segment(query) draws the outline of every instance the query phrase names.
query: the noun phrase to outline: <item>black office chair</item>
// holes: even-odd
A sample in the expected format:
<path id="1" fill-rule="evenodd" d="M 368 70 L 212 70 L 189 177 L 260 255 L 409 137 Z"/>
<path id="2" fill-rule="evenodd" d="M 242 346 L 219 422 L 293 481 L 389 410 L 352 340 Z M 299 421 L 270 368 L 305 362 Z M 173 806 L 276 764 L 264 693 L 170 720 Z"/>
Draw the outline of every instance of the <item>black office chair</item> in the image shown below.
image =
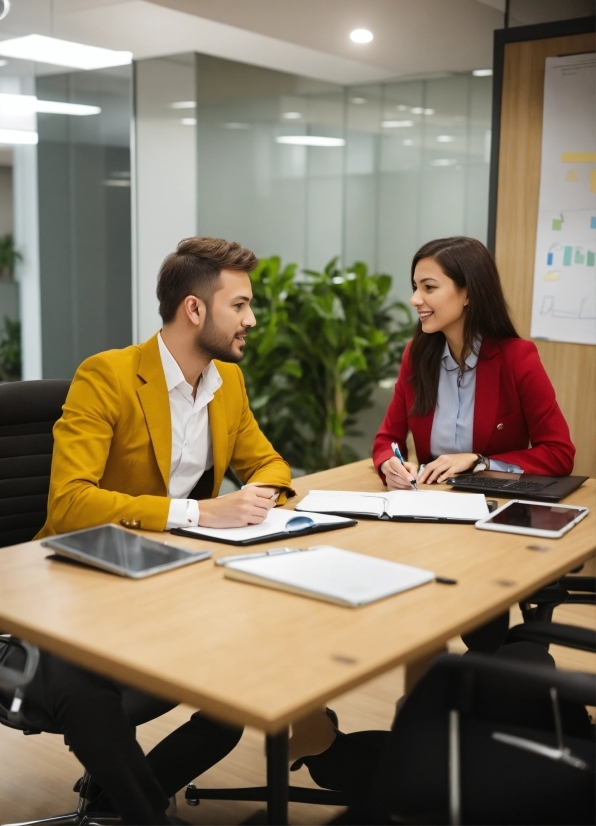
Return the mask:
<path id="1" fill-rule="evenodd" d="M 0 548 L 31 540 L 42 527 L 46 519 L 49 482 L 53 445 L 52 429 L 60 415 L 71 382 L 64 380 L 39 380 L 8 383 L 0 385 Z"/>
<path id="2" fill-rule="evenodd" d="M 405 701 L 386 740 L 385 749 L 366 797 L 335 822 L 365 824 L 593 824 L 596 812 L 595 755 L 594 742 L 586 715 L 583 729 L 572 712 L 581 711 L 580 704 L 593 704 L 596 690 L 596 676 L 579 672 L 564 672 L 526 662 L 475 654 L 442 656 L 430 668 Z"/>

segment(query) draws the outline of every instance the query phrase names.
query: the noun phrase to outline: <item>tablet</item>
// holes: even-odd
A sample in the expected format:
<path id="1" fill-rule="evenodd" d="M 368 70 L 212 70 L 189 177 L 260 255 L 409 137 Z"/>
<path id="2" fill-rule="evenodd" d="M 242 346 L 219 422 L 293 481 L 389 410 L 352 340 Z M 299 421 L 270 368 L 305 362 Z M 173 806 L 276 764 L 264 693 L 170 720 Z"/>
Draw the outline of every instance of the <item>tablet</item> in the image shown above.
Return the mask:
<path id="1" fill-rule="evenodd" d="M 183 566 L 208 558 L 212 555 L 212 551 L 201 551 L 195 552 L 153 540 L 112 524 L 108 524 L 88 529 L 60 535 L 43 540 L 42 545 L 52 549 L 59 555 L 119 575 L 134 578 L 142 578 Z"/>
<path id="2" fill-rule="evenodd" d="M 480 529 L 499 531 L 550 538 L 559 538 L 571 529 L 589 513 L 589 508 L 581 507 L 549 504 L 529 501 L 512 500 L 501 507 L 488 516 L 476 522 L 476 527 Z"/>

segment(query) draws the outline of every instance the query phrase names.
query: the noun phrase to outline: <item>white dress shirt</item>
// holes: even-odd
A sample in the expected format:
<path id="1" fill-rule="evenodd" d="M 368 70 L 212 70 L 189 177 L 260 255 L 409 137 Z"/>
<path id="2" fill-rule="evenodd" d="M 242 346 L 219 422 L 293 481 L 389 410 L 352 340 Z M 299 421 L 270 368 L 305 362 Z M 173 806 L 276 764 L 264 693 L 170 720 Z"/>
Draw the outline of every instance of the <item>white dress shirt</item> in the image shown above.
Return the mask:
<path id="1" fill-rule="evenodd" d="M 199 519 L 199 507 L 196 500 L 186 498 L 204 472 L 213 466 L 212 443 L 207 406 L 223 382 L 214 362 L 210 362 L 200 376 L 195 399 L 192 394 L 193 387 L 186 381 L 178 364 L 158 333 L 158 344 L 170 402 L 172 437 L 172 449 L 168 493 L 171 500 L 166 528 L 197 526 Z"/>

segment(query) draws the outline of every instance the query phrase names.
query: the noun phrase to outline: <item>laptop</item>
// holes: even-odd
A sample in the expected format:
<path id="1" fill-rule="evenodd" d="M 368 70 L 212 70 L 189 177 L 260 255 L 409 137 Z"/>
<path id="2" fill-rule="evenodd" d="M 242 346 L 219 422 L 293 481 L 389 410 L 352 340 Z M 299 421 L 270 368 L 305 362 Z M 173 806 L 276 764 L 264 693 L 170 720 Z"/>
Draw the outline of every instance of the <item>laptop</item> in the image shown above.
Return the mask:
<path id="1" fill-rule="evenodd" d="M 550 502 L 556 502 L 562 499 L 581 486 L 590 477 L 582 476 L 554 477 L 526 474 L 508 473 L 496 471 L 485 471 L 472 474 L 464 474 L 451 477 L 445 481 L 456 491 L 470 491 L 488 494 L 500 497 Z"/>

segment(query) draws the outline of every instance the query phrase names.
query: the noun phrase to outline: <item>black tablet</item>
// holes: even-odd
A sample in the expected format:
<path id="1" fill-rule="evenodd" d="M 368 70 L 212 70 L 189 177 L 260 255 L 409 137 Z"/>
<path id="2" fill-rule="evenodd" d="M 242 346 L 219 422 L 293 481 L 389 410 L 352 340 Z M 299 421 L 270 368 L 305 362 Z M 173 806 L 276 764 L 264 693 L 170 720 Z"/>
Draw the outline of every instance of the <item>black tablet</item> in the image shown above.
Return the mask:
<path id="1" fill-rule="evenodd" d="M 108 524 L 88 529 L 60 535 L 46 539 L 41 543 L 45 547 L 49 547 L 59 555 L 123 576 L 135 578 L 142 578 L 186 565 L 211 557 L 212 551 L 192 551 L 150 539 L 112 524 Z"/>

